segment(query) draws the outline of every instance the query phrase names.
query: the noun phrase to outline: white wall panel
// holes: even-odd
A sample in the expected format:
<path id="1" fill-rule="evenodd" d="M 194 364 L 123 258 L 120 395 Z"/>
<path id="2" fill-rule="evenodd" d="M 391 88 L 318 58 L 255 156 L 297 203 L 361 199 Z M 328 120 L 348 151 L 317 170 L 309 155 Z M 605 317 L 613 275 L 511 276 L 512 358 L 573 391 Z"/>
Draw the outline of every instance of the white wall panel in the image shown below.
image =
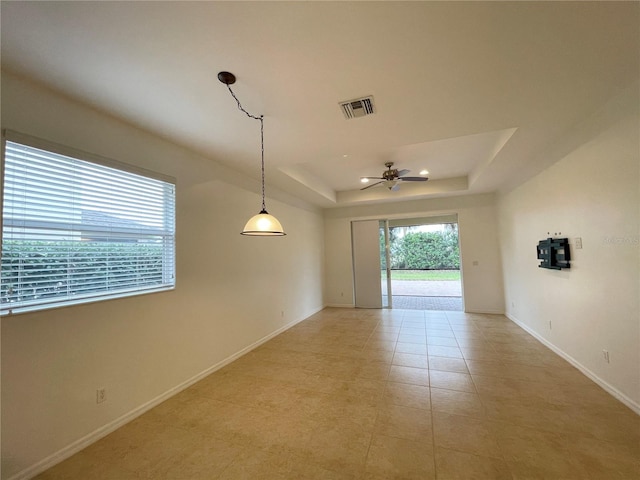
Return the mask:
<path id="1" fill-rule="evenodd" d="M 613 100 L 601 111 L 587 119 L 564 139 L 573 141 L 571 145 L 559 145 L 558 150 L 566 153 L 561 160 L 531 180 L 501 198 L 499 212 L 507 314 L 559 351 L 633 408 L 640 411 L 640 131 L 638 86 Z M 559 271 L 538 268 L 535 249 L 538 241 L 549 237 L 569 237 L 572 259 L 570 269 Z M 604 359 L 603 350 L 609 351 L 609 363 Z M 578 250 L 576 242 L 579 237 L 583 247 Z"/>
<path id="2" fill-rule="evenodd" d="M 382 308 L 380 251 L 379 223 L 376 219 L 368 221 L 355 221 L 351 223 L 352 235 L 353 263 L 354 275 L 355 306 L 361 308 Z"/>

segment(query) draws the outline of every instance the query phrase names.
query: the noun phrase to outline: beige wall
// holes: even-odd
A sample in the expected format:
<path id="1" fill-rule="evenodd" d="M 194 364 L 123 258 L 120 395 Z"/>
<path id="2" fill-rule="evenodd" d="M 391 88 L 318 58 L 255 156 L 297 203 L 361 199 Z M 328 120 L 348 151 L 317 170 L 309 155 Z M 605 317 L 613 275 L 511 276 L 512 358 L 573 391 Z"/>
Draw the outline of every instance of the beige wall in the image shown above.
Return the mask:
<path id="1" fill-rule="evenodd" d="M 562 159 L 528 182 L 501 198 L 499 214 L 507 314 L 568 359 L 640 413 L 640 194 L 640 149 L 638 109 L 638 86 L 609 102 L 606 107 L 565 136 L 565 142 L 554 149 L 561 153 Z M 538 268 L 535 252 L 536 242 L 549 236 L 570 238 L 572 262 L 570 270 L 555 271 Z M 609 351 L 610 363 L 605 362 L 602 350 Z M 577 237 L 582 239 L 583 249 L 576 249 Z"/>
<path id="2" fill-rule="evenodd" d="M 352 220 L 420 217 L 434 215 L 457 213 L 458 218 L 461 253 L 464 303 L 466 312 L 504 313 L 504 302 L 502 288 L 502 278 L 497 233 L 497 222 L 495 200 L 493 194 L 486 194 L 374 205 L 332 209 L 324 211 L 325 227 L 325 304 L 337 306 L 353 306 L 353 277 L 350 226 Z"/>
<path id="3" fill-rule="evenodd" d="M 268 209 L 280 219 L 289 235 L 282 238 L 253 238 L 239 236 L 245 221 L 260 208 L 259 186 L 204 158 L 12 76 L 2 74 L 2 128 L 6 128 L 177 177 L 177 285 L 174 291 L 31 313 L 2 318 L 2 478 L 33 473 L 110 428 L 198 376 L 273 333 L 318 311 L 323 305 L 323 220 L 319 212 L 294 206 L 295 200 L 280 194 L 281 201 L 267 198 Z M 106 387 L 107 401 L 97 406 L 94 391 Z"/>

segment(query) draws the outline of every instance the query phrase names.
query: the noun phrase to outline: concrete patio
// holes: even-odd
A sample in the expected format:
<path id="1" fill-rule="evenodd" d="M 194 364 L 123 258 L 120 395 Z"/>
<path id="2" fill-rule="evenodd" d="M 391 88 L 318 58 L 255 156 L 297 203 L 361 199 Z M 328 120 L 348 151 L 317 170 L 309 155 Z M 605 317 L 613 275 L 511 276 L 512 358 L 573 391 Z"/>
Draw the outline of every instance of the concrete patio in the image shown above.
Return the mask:
<path id="1" fill-rule="evenodd" d="M 392 308 L 399 309 L 432 310 L 461 311 L 463 310 L 462 300 L 461 281 L 431 281 L 409 280 L 392 280 Z M 382 279 L 383 305 L 388 305 L 387 295 L 383 295 L 387 292 L 387 284 L 386 279 Z"/>

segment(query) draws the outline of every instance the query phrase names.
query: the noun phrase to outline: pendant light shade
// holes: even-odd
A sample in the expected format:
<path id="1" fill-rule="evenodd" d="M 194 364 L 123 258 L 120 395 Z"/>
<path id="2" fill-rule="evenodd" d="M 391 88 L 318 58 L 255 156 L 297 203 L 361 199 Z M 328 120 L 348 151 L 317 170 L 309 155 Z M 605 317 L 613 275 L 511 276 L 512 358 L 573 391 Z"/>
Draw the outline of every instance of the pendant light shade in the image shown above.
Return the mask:
<path id="1" fill-rule="evenodd" d="M 242 235 L 255 236 L 281 236 L 286 235 L 279 221 L 273 216 L 269 214 L 266 210 L 262 210 L 260 213 L 249 219 L 241 233 Z"/>
<path id="2" fill-rule="evenodd" d="M 286 235 L 280 222 L 266 211 L 265 200 L 265 178 L 264 155 L 264 119 L 262 115 L 258 116 L 250 115 L 242 106 L 230 87 L 236 80 L 235 76 L 229 72 L 219 72 L 218 77 L 219 81 L 225 84 L 232 96 L 236 101 L 238 108 L 250 118 L 260 121 L 261 145 L 261 175 L 262 197 L 262 210 L 256 215 L 249 219 L 241 233 L 242 235 L 253 236 L 282 236 Z"/>

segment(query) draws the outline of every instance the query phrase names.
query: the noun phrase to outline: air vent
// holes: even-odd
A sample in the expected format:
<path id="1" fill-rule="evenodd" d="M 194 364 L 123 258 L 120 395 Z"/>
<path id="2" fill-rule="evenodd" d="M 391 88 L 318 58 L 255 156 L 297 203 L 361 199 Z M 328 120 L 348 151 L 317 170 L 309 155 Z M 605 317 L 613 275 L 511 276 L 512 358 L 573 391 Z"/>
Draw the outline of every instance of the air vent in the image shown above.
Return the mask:
<path id="1" fill-rule="evenodd" d="M 361 98 L 339 103 L 346 119 L 358 118 L 375 113 L 375 110 L 372 96 L 369 96 Z"/>

